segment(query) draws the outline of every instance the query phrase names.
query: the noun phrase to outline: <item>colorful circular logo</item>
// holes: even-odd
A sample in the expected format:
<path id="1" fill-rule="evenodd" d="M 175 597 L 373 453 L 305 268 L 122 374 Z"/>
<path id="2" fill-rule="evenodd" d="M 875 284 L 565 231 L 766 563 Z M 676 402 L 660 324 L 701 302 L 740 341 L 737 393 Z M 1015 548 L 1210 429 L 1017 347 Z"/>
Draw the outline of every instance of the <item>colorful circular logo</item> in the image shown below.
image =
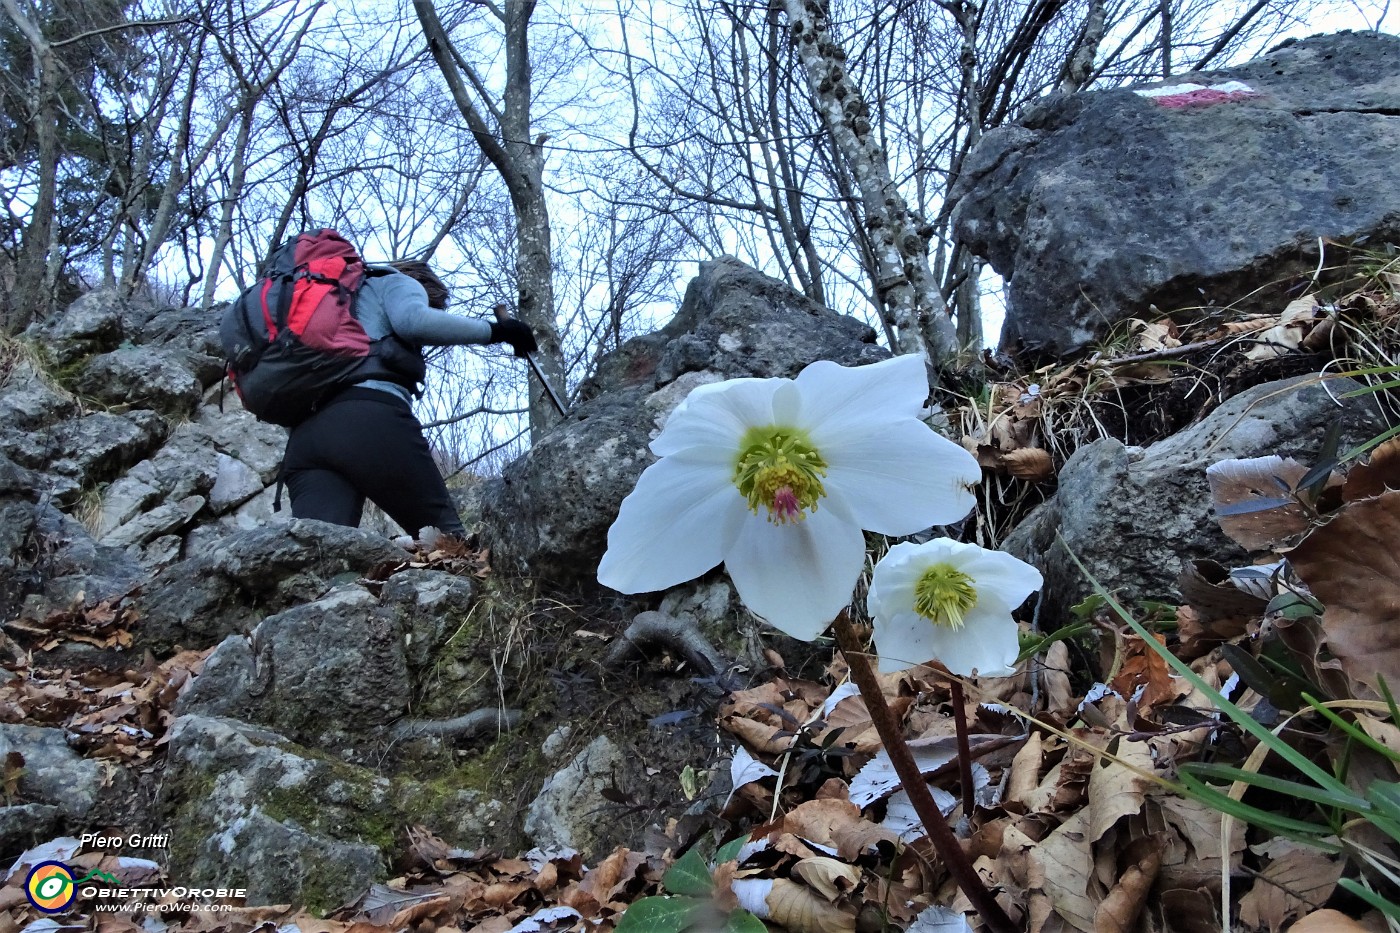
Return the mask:
<path id="1" fill-rule="evenodd" d="M 45 861 L 33 867 L 26 878 L 25 891 L 29 900 L 38 910 L 48 913 L 57 913 L 67 909 L 75 901 L 76 889 L 72 872 L 64 863 L 55 861 Z"/>

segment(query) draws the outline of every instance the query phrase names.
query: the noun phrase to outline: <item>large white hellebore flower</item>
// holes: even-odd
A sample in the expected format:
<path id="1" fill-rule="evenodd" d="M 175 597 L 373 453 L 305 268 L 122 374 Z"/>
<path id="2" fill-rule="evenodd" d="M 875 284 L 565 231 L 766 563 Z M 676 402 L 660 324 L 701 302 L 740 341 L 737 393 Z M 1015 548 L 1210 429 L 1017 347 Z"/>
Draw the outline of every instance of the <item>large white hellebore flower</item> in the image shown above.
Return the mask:
<path id="1" fill-rule="evenodd" d="M 921 544 L 903 543 L 894 545 L 874 569 L 866 605 L 874 622 L 874 638 L 881 672 L 897 671 L 932 660 L 939 660 L 953 675 L 998 677 L 1012 675 L 1019 648 L 1012 611 L 1044 584 L 1040 571 L 1008 554 L 942 538 Z"/>
<path id="2" fill-rule="evenodd" d="M 608 548 L 597 571 L 600 583 L 627 594 L 664 589 L 699 576 L 723 561 L 744 604 L 768 622 L 799 639 L 811 640 L 821 633 L 848 602 L 866 557 L 862 529 L 897 537 L 962 519 L 975 503 L 969 487 L 980 479 L 979 465 L 964 449 L 936 433 L 916 417 L 930 392 L 923 359 L 916 356 L 904 356 L 856 369 L 821 360 L 808 366 L 795 378 L 743 378 L 698 387 L 674 410 L 650 449 L 662 459 L 646 468 L 608 533 Z"/>

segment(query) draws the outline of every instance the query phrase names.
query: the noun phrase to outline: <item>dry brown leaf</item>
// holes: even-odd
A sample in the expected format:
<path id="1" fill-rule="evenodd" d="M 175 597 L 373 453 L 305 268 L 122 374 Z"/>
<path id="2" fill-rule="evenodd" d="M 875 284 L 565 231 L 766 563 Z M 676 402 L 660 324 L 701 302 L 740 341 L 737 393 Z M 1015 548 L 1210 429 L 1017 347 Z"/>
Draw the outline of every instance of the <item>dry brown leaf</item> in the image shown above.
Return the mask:
<path id="1" fill-rule="evenodd" d="M 1039 774 L 1044 758 L 1042 736 L 1038 732 L 1032 733 L 1013 759 L 1008 780 L 1005 796 L 1006 801 L 1026 805 L 1039 783 Z"/>
<path id="2" fill-rule="evenodd" d="M 1279 933 L 1287 922 L 1303 911 L 1320 909 L 1330 897 L 1343 868 L 1342 862 L 1333 856 L 1299 845 L 1278 840 L 1289 849 L 1274 859 L 1260 873 L 1256 882 L 1240 902 L 1240 920 L 1252 928 L 1265 928 L 1271 933 Z"/>
<path id="3" fill-rule="evenodd" d="M 1001 457 L 1007 472 L 1014 477 L 1030 482 L 1038 482 L 1048 479 L 1055 474 L 1051 454 L 1041 448 L 1026 447 L 1007 452 Z"/>
<path id="4" fill-rule="evenodd" d="M 1356 718 L 1356 724 L 1371 738 L 1392 752 L 1400 754 L 1400 728 L 1392 723 L 1376 719 L 1367 715 L 1358 714 Z M 1392 766 L 1400 774 L 1400 761 L 1392 761 Z"/>
<path id="5" fill-rule="evenodd" d="M 1138 636 L 1130 636 L 1123 644 L 1124 656 L 1120 672 L 1113 680 L 1111 686 L 1124 698 L 1135 698 L 1139 711 L 1145 715 L 1159 704 L 1174 702 L 1186 689 L 1186 685 L 1174 678 L 1165 660 L 1154 650 L 1148 649 L 1145 642 Z M 1155 636 L 1160 643 L 1165 644 L 1165 637 Z"/>
<path id="6" fill-rule="evenodd" d="M 1155 785 L 1152 780 L 1127 766 L 1132 766 L 1151 775 L 1157 769 L 1150 748 L 1145 742 L 1123 740 L 1119 742 L 1115 757 L 1126 764 L 1106 759 L 1095 767 L 1091 773 L 1088 786 L 1089 816 L 1088 842 L 1097 842 L 1122 817 L 1140 813 L 1148 792 Z"/>
<path id="7" fill-rule="evenodd" d="M 1301 918 L 1289 928 L 1289 933 L 1371 933 L 1376 928 L 1363 925 L 1357 921 L 1335 910 L 1324 909 L 1315 911 Z"/>
<path id="8" fill-rule="evenodd" d="M 1278 323 L 1259 334 L 1257 344 L 1245 352 L 1246 358 L 1253 360 L 1264 360 L 1282 356 L 1298 348 L 1318 317 L 1323 314 L 1315 296 L 1309 295 L 1290 302 L 1280 316 Z"/>
<path id="9" fill-rule="evenodd" d="M 1373 450 L 1367 462 L 1353 467 L 1347 476 L 1342 489 L 1343 500 L 1347 502 L 1380 495 L 1388 489 L 1400 489 L 1400 437 L 1393 437 Z"/>
<path id="10" fill-rule="evenodd" d="M 852 865 L 829 857 L 815 857 L 803 859 L 792 868 L 792 874 L 832 903 L 840 898 L 851 893 L 859 884 L 861 875 L 859 869 Z"/>
<path id="11" fill-rule="evenodd" d="M 766 899 L 770 919 L 795 933 L 854 933 L 856 926 L 856 913 L 843 910 L 821 898 L 804 886 L 785 879 L 775 879 L 771 890 Z"/>
<path id="12" fill-rule="evenodd" d="M 1400 547 L 1400 492 L 1388 492 L 1380 496 L 1348 503 L 1325 525 L 1317 529 L 1289 553 L 1289 560 L 1298 574 L 1324 606 L 1323 633 L 1329 647 L 1350 677 L 1375 685 L 1378 674 L 1391 683 L 1400 683 Z"/>
<path id="13" fill-rule="evenodd" d="M 1095 915 L 1094 933 L 1130 933 L 1137 928 L 1137 920 L 1160 870 L 1161 852 L 1154 849 L 1147 849 L 1134 864 L 1129 866 L 1099 905 Z"/>
<path id="14" fill-rule="evenodd" d="M 1042 674 L 1042 687 L 1045 698 L 1045 709 L 1054 712 L 1070 712 L 1077 706 L 1077 701 L 1074 697 L 1069 676 L 1071 665 L 1067 646 L 1064 641 L 1057 641 L 1047 650 Z"/>
<path id="15" fill-rule="evenodd" d="M 1081 810 L 1032 849 L 1030 855 L 1032 861 L 1038 863 L 1044 891 L 1049 897 L 1056 914 L 1076 930 L 1092 933 L 1097 906 L 1088 889 L 1093 866 L 1091 846 L 1086 837 L 1089 827 L 1088 810 Z"/>
<path id="16" fill-rule="evenodd" d="M 1223 460 L 1209 466 L 1206 471 L 1217 521 L 1225 534 L 1245 548 L 1253 550 L 1269 549 L 1309 528 L 1308 510 L 1294 500 L 1293 491 L 1310 469 L 1293 459 L 1272 455 L 1256 458 Z"/>

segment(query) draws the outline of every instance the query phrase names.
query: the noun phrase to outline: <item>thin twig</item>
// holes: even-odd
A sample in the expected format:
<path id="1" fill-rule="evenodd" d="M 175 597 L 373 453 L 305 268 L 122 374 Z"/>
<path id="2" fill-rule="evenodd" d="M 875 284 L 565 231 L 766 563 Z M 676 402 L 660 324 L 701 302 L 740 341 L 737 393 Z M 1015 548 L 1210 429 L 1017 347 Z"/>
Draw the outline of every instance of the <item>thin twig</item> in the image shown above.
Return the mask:
<path id="1" fill-rule="evenodd" d="M 958 747 L 959 777 L 962 790 L 963 808 L 964 816 L 970 823 L 975 805 L 972 770 L 972 760 L 967 723 L 965 715 L 965 699 L 961 682 L 955 678 L 950 678 L 951 699 Z"/>
<path id="2" fill-rule="evenodd" d="M 847 662 L 852 679 L 856 683 L 896 772 L 935 849 L 958 885 L 993 933 L 1018 933 L 1018 929 L 985 886 L 934 800 L 879 687 L 879 683 L 844 609 L 833 624 L 838 644 Z"/>

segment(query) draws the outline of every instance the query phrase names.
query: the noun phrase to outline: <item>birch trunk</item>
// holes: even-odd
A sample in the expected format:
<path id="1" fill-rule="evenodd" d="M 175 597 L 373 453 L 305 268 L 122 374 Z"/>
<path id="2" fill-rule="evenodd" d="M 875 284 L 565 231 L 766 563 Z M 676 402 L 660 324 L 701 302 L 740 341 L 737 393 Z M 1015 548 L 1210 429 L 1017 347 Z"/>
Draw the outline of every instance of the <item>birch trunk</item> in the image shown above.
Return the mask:
<path id="1" fill-rule="evenodd" d="M 806 77 L 813 100 L 858 188 L 877 269 L 876 292 L 887 328 L 894 332 L 899 353 L 926 353 L 934 376 L 952 363 L 958 352 L 957 334 L 931 270 L 927 250 L 932 228 L 908 206 L 893 180 L 885 153 L 873 135 L 868 105 L 846 71 L 846 54 L 829 35 L 827 6 L 820 0 L 782 0 L 791 38 Z"/>

